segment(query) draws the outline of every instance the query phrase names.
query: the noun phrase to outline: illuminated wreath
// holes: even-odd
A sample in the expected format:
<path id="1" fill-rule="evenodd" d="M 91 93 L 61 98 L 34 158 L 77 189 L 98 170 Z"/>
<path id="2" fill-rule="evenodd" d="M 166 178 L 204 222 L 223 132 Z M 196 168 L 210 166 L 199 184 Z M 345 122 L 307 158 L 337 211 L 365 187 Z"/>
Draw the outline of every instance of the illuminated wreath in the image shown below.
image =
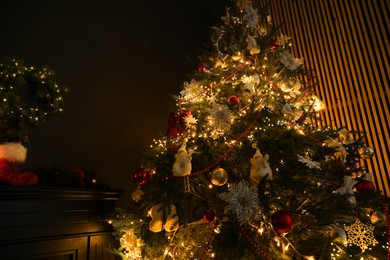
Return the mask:
<path id="1" fill-rule="evenodd" d="M 67 88 L 61 86 L 54 81 L 55 72 L 47 67 L 25 66 L 22 61 L 13 59 L 6 58 L 1 61 L 0 66 L 0 133 L 1 137 L 18 137 L 25 135 L 26 129 L 39 125 L 44 122 L 47 116 L 59 113 L 63 111 L 63 94 L 67 92 Z"/>

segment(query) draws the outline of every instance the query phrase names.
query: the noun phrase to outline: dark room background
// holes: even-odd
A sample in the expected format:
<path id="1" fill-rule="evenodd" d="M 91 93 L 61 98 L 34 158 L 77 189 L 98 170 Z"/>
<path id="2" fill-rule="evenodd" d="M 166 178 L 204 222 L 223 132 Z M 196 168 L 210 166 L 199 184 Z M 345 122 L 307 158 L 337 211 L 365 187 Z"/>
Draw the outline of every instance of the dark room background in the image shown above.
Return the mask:
<path id="1" fill-rule="evenodd" d="M 70 92 L 65 98 L 65 112 L 50 118 L 41 126 L 28 131 L 31 144 L 25 168 L 43 167 L 48 168 L 59 166 L 65 168 L 80 166 L 95 173 L 98 179 L 113 188 L 132 190 L 132 173 L 139 165 L 139 154 L 148 148 L 153 139 L 166 130 L 169 112 L 175 108 L 171 95 L 177 94 L 184 81 L 189 80 L 186 75 L 196 68 L 198 51 L 202 49 L 209 39 L 209 29 L 225 11 L 225 1 L 194 0 L 148 1 L 117 0 L 113 1 L 105 0 L 86 1 L 43 0 L 35 1 L 8 0 L 0 2 L 0 57 L 10 57 L 23 60 L 26 64 L 37 65 L 47 65 L 56 71 L 58 83 L 70 87 Z"/>

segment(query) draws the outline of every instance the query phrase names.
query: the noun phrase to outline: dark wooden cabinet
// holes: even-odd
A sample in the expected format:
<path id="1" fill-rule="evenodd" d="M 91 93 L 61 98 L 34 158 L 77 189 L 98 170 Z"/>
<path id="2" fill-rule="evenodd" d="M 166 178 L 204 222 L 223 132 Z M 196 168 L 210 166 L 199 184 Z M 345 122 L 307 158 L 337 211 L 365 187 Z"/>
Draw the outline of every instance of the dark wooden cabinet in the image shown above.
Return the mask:
<path id="1" fill-rule="evenodd" d="M 122 190 L 106 190 L 55 188 L 31 187 L 22 187 L 0 186 L 0 259 L 41 259 L 50 260 L 75 259 L 79 260 L 90 259 L 116 259 L 108 250 L 118 246 L 111 234 L 112 226 L 105 220 L 109 213 L 114 209 L 116 200 L 122 195 Z"/>

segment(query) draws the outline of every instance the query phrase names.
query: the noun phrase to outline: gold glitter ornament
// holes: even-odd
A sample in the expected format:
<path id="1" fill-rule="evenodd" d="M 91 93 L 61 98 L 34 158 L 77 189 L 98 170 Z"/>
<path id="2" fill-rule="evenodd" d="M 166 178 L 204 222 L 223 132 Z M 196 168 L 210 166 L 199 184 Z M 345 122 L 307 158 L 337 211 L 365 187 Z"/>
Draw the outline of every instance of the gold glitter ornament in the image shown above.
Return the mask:
<path id="1" fill-rule="evenodd" d="M 355 223 L 351 224 L 351 225 L 344 228 L 347 233 L 348 238 L 348 242 L 349 244 L 353 244 L 360 247 L 363 253 L 366 249 L 368 249 L 369 244 L 370 245 L 374 245 L 378 244 L 378 242 L 375 238 L 373 232 L 374 227 L 375 226 L 362 224 L 359 219 L 356 219 Z"/>
<path id="2" fill-rule="evenodd" d="M 370 159 L 374 156 L 375 152 L 374 151 L 371 147 L 367 146 L 363 146 L 358 149 L 359 155 L 362 159 Z"/>
<path id="3" fill-rule="evenodd" d="M 211 176 L 211 181 L 214 185 L 218 186 L 222 186 L 226 184 L 228 180 L 228 176 L 226 172 L 223 168 L 221 168 L 219 167 L 212 171 Z"/>
<path id="4" fill-rule="evenodd" d="M 121 248 L 125 249 L 124 250 L 123 252 L 126 257 L 130 259 L 141 259 L 142 255 L 141 247 L 144 245 L 143 240 L 137 237 L 134 232 L 133 229 L 129 229 L 122 237 L 120 240 Z"/>

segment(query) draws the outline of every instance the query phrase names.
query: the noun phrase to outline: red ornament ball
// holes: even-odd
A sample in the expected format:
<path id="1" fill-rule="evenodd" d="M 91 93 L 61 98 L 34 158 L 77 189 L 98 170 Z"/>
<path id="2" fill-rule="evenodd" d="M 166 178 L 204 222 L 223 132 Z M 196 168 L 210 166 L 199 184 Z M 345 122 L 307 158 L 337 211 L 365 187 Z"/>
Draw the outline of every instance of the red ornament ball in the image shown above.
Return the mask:
<path id="1" fill-rule="evenodd" d="M 271 41 L 269 46 L 270 50 L 276 50 L 276 49 L 279 45 L 278 41 L 277 40 L 273 40 Z"/>
<path id="2" fill-rule="evenodd" d="M 375 191 L 375 187 L 373 183 L 374 182 L 372 182 L 368 180 L 362 180 L 356 184 L 356 188 L 359 192 L 370 193 Z"/>
<path id="3" fill-rule="evenodd" d="M 212 210 L 208 210 L 204 212 L 204 219 L 209 222 L 210 222 L 214 221 L 215 217 L 215 212 Z"/>
<path id="4" fill-rule="evenodd" d="M 134 180 L 136 184 L 141 185 L 147 184 L 149 182 L 150 178 L 150 174 L 147 170 L 143 168 L 138 168 L 133 174 L 133 180 Z"/>
<path id="5" fill-rule="evenodd" d="M 240 100 L 237 96 L 233 95 L 228 98 L 228 103 L 229 105 L 234 107 L 240 104 Z"/>
<path id="6" fill-rule="evenodd" d="M 271 219 L 271 223 L 275 231 L 281 234 L 286 234 L 289 232 L 290 232 L 294 225 L 292 216 L 287 212 L 285 211 L 278 211 L 273 214 Z"/>
<path id="7" fill-rule="evenodd" d="M 204 72 L 205 70 L 205 65 L 201 63 L 199 65 L 198 63 L 197 70 L 200 72 Z"/>

